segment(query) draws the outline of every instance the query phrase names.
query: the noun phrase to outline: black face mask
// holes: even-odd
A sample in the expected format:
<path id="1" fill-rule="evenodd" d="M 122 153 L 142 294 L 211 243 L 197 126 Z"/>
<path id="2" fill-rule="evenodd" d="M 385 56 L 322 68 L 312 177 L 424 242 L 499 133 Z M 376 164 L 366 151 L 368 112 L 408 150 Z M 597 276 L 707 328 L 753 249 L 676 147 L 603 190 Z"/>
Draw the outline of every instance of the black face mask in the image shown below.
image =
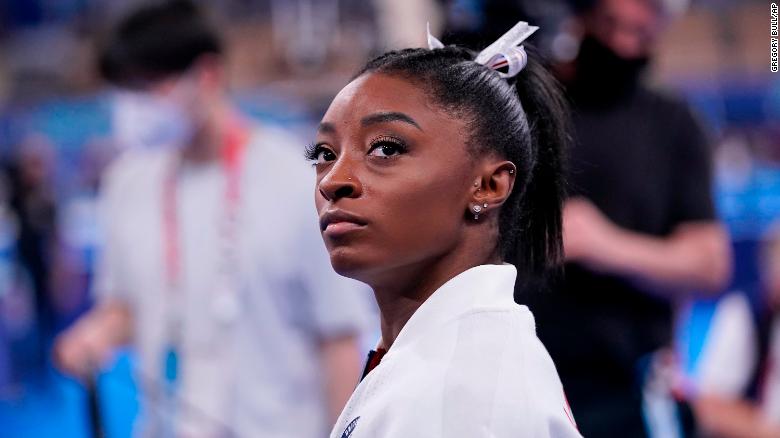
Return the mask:
<path id="1" fill-rule="evenodd" d="M 624 96 L 633 90 L 640 81 L 641 76 L 649 62 L 649 57 L 627 59 L 618 55 L 611 49 L 592 36 L 586 36 L 581 43 L 579 55 L 576 60 L 576 77 L 570 87 L 570 91 L 575 100 L 585 101 L 582 103 L 609 103 Z"/>

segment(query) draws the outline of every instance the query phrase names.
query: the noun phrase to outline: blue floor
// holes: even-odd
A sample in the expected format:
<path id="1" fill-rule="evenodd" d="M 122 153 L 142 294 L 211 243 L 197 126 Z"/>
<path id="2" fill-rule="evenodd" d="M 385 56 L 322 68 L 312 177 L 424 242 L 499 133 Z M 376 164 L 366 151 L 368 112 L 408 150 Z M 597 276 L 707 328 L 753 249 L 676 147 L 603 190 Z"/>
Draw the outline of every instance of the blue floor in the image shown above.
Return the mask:
<path id="1" fill-rule="evenodd" d="M 0 394 L 0 438 L 88 438 L 92 437 L 88 400 L 84 387 L 79 383 L 52 370 L 47 370 L 24 384 L 20 384 Z M 138 413 L 139 406 L 136 388 L 131 377 L 131 357 L 127 352 L 119 353 L 113 365 L 98 377 L 98 391 L 100 402 L 100 420 L 107 438 L 122 438 L 131 436 L 133 423 Z"/>

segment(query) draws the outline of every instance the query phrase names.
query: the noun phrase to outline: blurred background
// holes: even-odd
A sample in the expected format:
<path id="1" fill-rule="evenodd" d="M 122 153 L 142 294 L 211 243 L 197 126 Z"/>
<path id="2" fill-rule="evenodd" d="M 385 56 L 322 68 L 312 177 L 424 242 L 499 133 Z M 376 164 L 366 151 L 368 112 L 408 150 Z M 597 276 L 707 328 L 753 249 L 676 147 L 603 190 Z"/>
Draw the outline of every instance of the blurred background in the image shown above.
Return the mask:
<path id="1" fill-rule="evenodd" d="M 96 72 L 96 42 L 123 13 L 144 2 L 132 0 L 0 0 L 0 235 L 0 437 L 86 437 L 91 435 L 89 403 L 82 385 L 52 368 L 49 350 L 56 335 L 90 307 L 94 262 L 102 242 L 94 205 L 103 170 L 121 150 L 112 140 L 109 93 Z M 250 117 L 295 131 L 303 140 L 313 138 L 313 127 L 333 97 L 365 59 L 386 49 L 422 45 L 425 41 L 425 23 L 429 21 L 446 44 L 461 39 L 478 44 L 487 44 L 521 18 L 542 27 L 533 42 L 551 59 L 561 63 L 576 57 L 578 42 L 572 28 L 570 1 L 410 0 L 223 0 L 204 2 L 225 37 L 231 97 Z M 780 75 L 770 73 L 768 44 L 769 6 L 765 0 L 668 0 L 674 16 L 662 38 L 649 72 L 650 83 L 684 96 L 707 129 L 715 162 L 714 196 L 719 216 L 728 227 L 734 252 L 734 277 L 726 291 L 744 291 L 748 299 L 762 306 L 759 249 L 772 224 L 780 218 Z M 100 413 L 109 437 L 130 436 L 139 407 L 133 370 L 133 351 L 119 351 L 111 365 L 98 378 Z M 700 300 L 680 302 L 675 347 L 681 374 L 694 371 L 720 296 Z"/>

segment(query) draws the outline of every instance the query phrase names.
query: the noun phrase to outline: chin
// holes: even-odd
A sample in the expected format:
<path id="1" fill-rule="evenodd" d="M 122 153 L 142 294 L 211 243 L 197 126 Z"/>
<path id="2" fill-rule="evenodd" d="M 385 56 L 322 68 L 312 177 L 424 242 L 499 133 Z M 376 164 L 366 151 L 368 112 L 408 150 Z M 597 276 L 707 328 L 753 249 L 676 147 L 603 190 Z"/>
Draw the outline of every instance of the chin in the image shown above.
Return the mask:
<path id="1" fill-rule="evenodd" d="M 357 251 L 355 247 L 346 246 L 339 246 L 329 249 L 330 261 L 335 272 L 342 276 L 356 280 L 364 283 L 368 283 L 368 278 L 376 265 L 369 260 L 365 251 Z"/>
<path id="2" fill-rule="evenodd" d="M 339 274 L 346 277 L 356 279 L 360 276 L 359 273 L 365 269 L 365 262 L 358 252 L 348 246 L 338 246 L 329 250 L 331 264 L 334 270 Z"/>

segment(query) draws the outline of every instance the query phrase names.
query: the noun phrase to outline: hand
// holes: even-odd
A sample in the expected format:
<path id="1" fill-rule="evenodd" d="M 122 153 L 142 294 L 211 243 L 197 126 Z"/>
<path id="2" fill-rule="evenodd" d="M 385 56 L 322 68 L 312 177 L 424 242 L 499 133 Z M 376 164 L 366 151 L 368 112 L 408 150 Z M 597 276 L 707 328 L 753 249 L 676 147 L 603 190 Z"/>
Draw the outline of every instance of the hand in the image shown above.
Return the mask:
<path id="1" fill-rule="evenodd" d="M 126 334 L 129 330 L 130 321 L 124 308 L 95 308 L 57 338 L 54 345 L 54 360 L 58 368 L 67 373 L 82 379 L 87 377 L 108 362 L 114 349 L 126 338 Z"/>
<path id="2" fill-rule="evenodd" d="M 613 223 L 589 200 L 582 198 L 572 198 L 565 203 L 563 213 L 563 238 L 566 261 L 575 261 L 590 265 L 596 268 L 602 267 L 609 262 L 610 249 L 615 245 L 615 240 L 619 233 L 619 228 Z"/>
<path id="3" fill-rule="evenodd" d="M 82 320 L 59 336 L 55 342 L 54 349 L 54 359 L 57 366 L 64 372 L 79 378 L 85 378 L 95 371 L 99 364 L 104 363 L 109 349 L 105 339 L 94 320 Z"/>

